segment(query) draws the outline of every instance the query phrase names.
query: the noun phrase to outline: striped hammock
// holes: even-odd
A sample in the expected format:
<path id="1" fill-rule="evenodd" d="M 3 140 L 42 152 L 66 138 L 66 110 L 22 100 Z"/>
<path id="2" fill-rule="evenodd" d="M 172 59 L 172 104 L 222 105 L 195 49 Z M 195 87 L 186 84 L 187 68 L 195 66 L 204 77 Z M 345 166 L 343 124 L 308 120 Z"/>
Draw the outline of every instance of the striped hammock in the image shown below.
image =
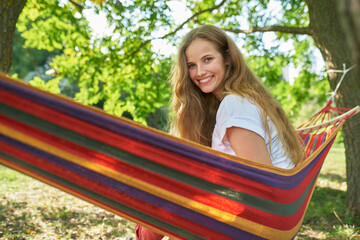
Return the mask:
<path id="1" fill-rule="evenodd" d="M 330 120 L 324 118 L 334 111 L 339 111 L 329 104 L 300 129 L 299 133 L 304 142 L 307 158 L 293 169 L 287 170 L 261 164 L 231 156 L 197 144 L 173 137 L 167 134 L 122 118 L 111 116 L 98 109 L 78 104 L 70 99 L 45 92 L 0 74 L 0 164 L 16 170 L 98 206 L 163 234 L 178 239 L 291 239 L 295 237 L 302 223 L 303 218 L 313 192 L 320 169 L 337 133 L 347 118 L 360 111 L 358 107 Z M 318 125 L 318 120 L 327 122 Z"/>

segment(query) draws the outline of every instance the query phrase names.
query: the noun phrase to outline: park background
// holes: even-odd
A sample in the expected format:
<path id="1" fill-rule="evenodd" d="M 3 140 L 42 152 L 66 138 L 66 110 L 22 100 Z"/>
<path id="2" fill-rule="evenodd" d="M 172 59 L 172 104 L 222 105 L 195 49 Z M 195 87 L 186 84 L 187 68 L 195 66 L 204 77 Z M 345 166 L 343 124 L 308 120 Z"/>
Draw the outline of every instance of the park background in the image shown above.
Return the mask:
<path id="1" fill-rule="evenodd" d="M 343 15 L 343 6 L 336 1 L 264 0 L 212 1 L 145 1 L 26 0 L 1 1 L 0 8 L 2 19 L 1 30 L 12 27 L 13 36 L 1 35 L 1 70 L 43 89 L 68 96 L 81 103 L 98 107 L 111 114 L 122 116 L 167 132 L 169 109 L 170 89 L 168 78 L 179 41 L 189 29 L 204 24 L 213 24 L 222 28 L 237 42 L 251 68 L 275 96 L 296 126 L 303 122 L 323 106 L 330 97 L 343 74 L 330 71 L 346 69 L 356 65 L 356 59 L 352 55 L 354 47 Z M 39 239 L 43 238 L 70 239 L 92 238 L 112 239 L 116 237 L 131 236 L 134 224 L 5 168 L 0 167 L 0 239 Z M 325 163 L 301 230 L 298 239 L 359 239 L 360 215 L 360 178 L 359 129 L 359 117 L 354 117 L 344 128 Z M 344 81 L 334 97 L 337 106 L 350 108 L 360 104 L 359 93 L 360 69 L 356 67 L 345 75 Z M 12 49 L 7 59 L 5 51 L 6 47 Z"/>

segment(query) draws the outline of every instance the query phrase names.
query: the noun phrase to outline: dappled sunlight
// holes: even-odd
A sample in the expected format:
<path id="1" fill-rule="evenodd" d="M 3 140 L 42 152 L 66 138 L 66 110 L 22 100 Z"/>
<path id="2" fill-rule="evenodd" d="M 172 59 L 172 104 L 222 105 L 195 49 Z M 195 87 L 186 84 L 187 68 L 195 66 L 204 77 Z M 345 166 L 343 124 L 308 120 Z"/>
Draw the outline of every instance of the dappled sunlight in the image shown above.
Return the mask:
<path id="1" fill-rule="evenodd" d="M 299 233 L 295 239 L 295 240 L 310 239 L 328 239 L 328 234 L 326 232 L 322 231 L 315 230 L 310 227 L 306 226 L 303 226 L 302 228 L 303 230 Z"/>
<path id="2" fill-rule="evenodd" d="M 219 209 L 226 211 L 230 211 L 235 215 L 241 215 L 244 211 L 245 210 L 244 206 L 240 206 L 240 204 L 235 203 L 230 200 L 221 197 L 217 195 L 205 195 L 207 196 L 201 195 L 194 195 L 193 200 L 200 202 L 209 203 L 213 204 L 213 207 L 209 208 L 209 213 L 216 212 L 215 214 L 216 214 L 220 211 L 216 210 Z M 230 221 L 234 221 L 234 217 L 231 217 Z M 214 208 L 214 211 L 212 211 L 212 208 Z"/>
<path id="3" fill-rule="evenodd" d="M 114 239 L 118 237 L 133 236 L 134 223 L 68 194 L 18 173 L 0 166 L 0 172 L 6 174 L 0 174 L 2 184 L 0 188 L 0 239 L 66 239 Z"/>
<path id="4" fill-rule="evenodd" d="M 341 191 L 346 192 L 347 188 L 346 179 L 338 175 L 334 174 L 320 174 L 320 175 L 317 181 L 316 186 L 322 188 L 328 188 Z"/>
<path id="5" fill-rule="evenodd" d="M 328 188 L 341 191 L 346 192 L 347 188 L 346 178 L 345 155 L 344 148 L 340 146 L 333 146 L 330 150 L 325 160 L 318 179 L 316 186 L 322 188 Z"/>

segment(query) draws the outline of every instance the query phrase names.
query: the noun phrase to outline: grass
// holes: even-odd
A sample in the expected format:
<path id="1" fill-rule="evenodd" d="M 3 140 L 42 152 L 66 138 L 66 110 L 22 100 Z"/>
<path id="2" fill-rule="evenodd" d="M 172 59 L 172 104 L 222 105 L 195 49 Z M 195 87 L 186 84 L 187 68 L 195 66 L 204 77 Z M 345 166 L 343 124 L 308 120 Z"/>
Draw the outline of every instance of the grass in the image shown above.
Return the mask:
<path id="1" fill-rule="evenodd" d="M 11 239 L 112 239 L 123 237 L 133 236 L 133 231 L 135 224 L 92 205 L 12 170 L 0 166 L 0 240 Z M 302 226 L 296 238 L 297 240 L 310 239 L 360 239 L 360 228 L 359 221 L 355 225 L 355 220 L 347 218 L 345 214 L 346 182 L 344 148 L 334 145 L 326 160 L 318 180 L 311 202 L 309 206 Z"/>
<path id="2" fill-rule="evenodd" d="M 31 178 L 4 167 L 0 165 L 0 240 L 11 239 L 114 239 L 121 237 L 132 236 L 135 224 L 124 219 L 51 187 Z"/>
<path id="3" fill-rule="evenodd" d="M 338 145 L 337 146 L 333 146 L 326 159 L 319 176 L 311 201 L 309 205 L 301 228 L 297 236 L 297 240 L 304 239 L 331 239 L 335 240 L 348 239 L 360 239 L 360 228 L 359 219 L 352 219 L 347 217 L 345 213 L 346 211 L 345 207 L 347 185 L 346 184 L 346 172 L 344 148 Z"/>

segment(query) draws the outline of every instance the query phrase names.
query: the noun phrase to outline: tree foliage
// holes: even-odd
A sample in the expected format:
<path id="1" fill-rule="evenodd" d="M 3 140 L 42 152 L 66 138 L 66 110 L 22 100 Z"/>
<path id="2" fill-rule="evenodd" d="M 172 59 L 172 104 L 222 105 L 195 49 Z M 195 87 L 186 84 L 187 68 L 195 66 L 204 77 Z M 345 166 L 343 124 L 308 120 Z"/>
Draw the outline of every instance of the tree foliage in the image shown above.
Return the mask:
<path id="1" fill-rule="evenodd" d="M 176 25 L 168 1 L 88 1 L 28 0 L 17 24 L 18 29 L 25 40 L 24 47 L 42 49 L 50 52 L 55 50 L 63 52 L 53 58 L 51 64 L 53 78 L 46 85 L 38 79 L 30 83 L 43 88 L 51 87 L 54 91 L 54 85 L 58 85 L 58 90 L 82 103 L 102 107 L 107 112 L 120 116 L 126 115 L 136 121 L 146 124 L 149 114 L 165 108 L 168 103 L 170 92 L 167 81 L 170 71 L 172 57 L 170 54 L 164 55 L 159 52 L 160 44 L 170 44 L 177 45 L 182 34 L 180 30 L 204 24 L 214 24 L 228 31 L 239 44 L 245 55 L 250 66 L 271 90 L 293 120 L 303 106 L 298 102 L 305 103 L 316 97 L 323 102 L 326 90 L 325 74 L 319 76 L 314 72 L 313 43 L 309 37 L 303 36 L 290 38 L 288 34 L 278 32 L 273 38 L 272 42 L 267 42 L 267 33 L 259 32 L 250 35 L 238 34 L 234 29 L 284 24 L 290 27 L 298 27 L 308 24 L 306 5 L 301 1 L 251 1 L 216 1 L 212 0 L 202 1 L 187 1 L 186 6 L 191 15 L 182 24 Z M 113 33 L 99 36 L 93 31 L 86 16 L 86 11 L 105 15 L 109 25 L 103 27 L 111 29 Z M 301 71 L 293 85 L 284 79 L 283 69 L 291 63 Z M 291 51 L 282 51 L 280 42 L 293 46 Z M 268 7 L 270 3 L 278 7 L 269 11 Z"/>
<path id="2" fill-rule="evenodd" d="M 44 49 L 40 50 L 35 48 L 24 47 L 23 45 L 25 40 L 20 36 L 20 32 L 16 30 L 13 48 L 13 63 L 9 72 L 10 75 L 15 75 L 19 78 L 28 81 L 34 78 L 35 75 L 45 80 L 51 79 L 51 76 L 46 75 L 46 71 L 50 68 L 48 64 L 55 55 L 63 54 L 60 50 L 50 52 Z"/>
<path id="3" fill-rule="evenodd" d="M 127 4 L 118 2 L 106 4 L 100 2 L 80 1 L 75 3 L 62 1 L 29 0 L 18 22 L 18 30 L 22 32 L 22 36 L 25 40 L 24 47 L 31 48 L 44 49 L 48 51 L 61 50 L 63 54 L 55 56 L 50 64 L 52 70 L 53 78 L 45 84 L 38 79 L 30 82 L 39 87 L 46 88 L 50 87 L 54 90 L 58 86 L 58 91 L 63 90 L 70 85 L 77 91 L 68 91 L 68 95 L 81 103 L 103 107 L 105 111 L 119 116 L 126 115 L 139 122 L 146 124 L 147 116 L 162 107 L 167 105 L 169 97 L 169 88 L 167 82 L 170 66 L 170 57 L 160 55 L 153 50 L 151 42 L 144 42 L 156 30 L 158 21 L 166 23 L 166 8 L 157 8 L 158 2 L 149 4 L 139 4 L 142 2 L 134 2 Z M 113 35 L 95 36 L 83 12 L 87 9 L 91 10 L 96 13 L 105 12 L 107 16 L 109 27 L 113 28 Z M 79 5 L 84 7 L 79 9 Z"/>

